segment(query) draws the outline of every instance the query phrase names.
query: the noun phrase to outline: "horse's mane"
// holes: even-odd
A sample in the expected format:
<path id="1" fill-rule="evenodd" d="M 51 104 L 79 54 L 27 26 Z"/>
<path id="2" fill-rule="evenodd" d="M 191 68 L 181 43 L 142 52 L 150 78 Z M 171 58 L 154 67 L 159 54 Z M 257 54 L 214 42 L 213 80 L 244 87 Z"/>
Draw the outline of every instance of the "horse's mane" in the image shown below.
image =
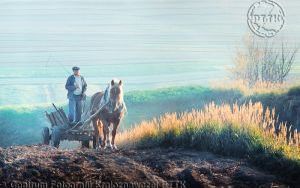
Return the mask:
<path id="1" fill-rule="evenodd" d="M 122 85 L 119 84 L 121 80 L 115 78 L 113 79 L 114 85 L 111 85 L 111 83 L 109 83 L 110 89 L 112 89 L 116 87 L 119 87 L 120 91 L 120 97 L 118 103 L 123 103 L 124 102 L 123 95 L 124 94 L 123 91 L 123 85 L 121 84 Z"/>
<path id="2" fill-rule="evenodd" d="M 112 82 L 110 82 L 106 88 L 104 92 L 103 97 L 101 99 L 99 106 L 100 108 L 106 104 L 110 101 L 110 90 L 116 88 L 117 86 L 120 90 L 120 97 L 118 98 L 117 105 L 118 108 L 123 108 L 126 112 L 127 110 L 124 100 L 124 96 L 122 83 L 120 86 L 120 80 L 116 79 L 113 79 Z M 114 82 L 113 86 L 112 83 L 113 82 Z"/>

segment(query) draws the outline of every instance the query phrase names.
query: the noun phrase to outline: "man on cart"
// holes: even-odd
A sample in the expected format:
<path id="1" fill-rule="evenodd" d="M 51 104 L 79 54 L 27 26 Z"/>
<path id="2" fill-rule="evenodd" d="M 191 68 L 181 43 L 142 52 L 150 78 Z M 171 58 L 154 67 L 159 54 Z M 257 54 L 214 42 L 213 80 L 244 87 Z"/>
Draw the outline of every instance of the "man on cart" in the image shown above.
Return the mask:
<path id="1" fill-rule="evenodd" d="M 76 66 L 72 68 L 73 72 L 73 75 L 69 76 L 65 85 L 65 87 L 68 91 L 67 98 L 68 96 L 69 104 L 69 112 L 68 117 L 69 121 L 71 124 L 75 124 L 81 121 L 81 117 L 83 109 L 82 110 L 83 103 L 86 97 L 87 84 L 84 78 L 80 73 L 80 68 Z"/>

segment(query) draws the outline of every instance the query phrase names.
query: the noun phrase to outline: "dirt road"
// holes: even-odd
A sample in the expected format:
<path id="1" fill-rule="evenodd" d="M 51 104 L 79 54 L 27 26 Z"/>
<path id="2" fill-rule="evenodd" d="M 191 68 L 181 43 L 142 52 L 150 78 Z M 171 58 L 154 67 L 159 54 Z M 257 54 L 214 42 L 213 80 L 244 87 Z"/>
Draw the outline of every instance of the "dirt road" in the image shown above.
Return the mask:
<path id="1" fill-rule="evenodd" d="M 20 186 L 26 184 L 33 184 L 36 186 L 47 185 L 47 187 L 100 187 L 106 185 L 113 187 L 131 185 L 134 187 L 145 187 L 146 185 L 154 187 L 200 187 L 227 186 L 231 185 L 235 187 L 269 187 L 272 185 L 284 185 L 275 176 L 259 170 L 242 160 L 235 159 L 218 156 L 207 152 L 202 152 L 183 149 L 158 149 L 136 150 L 121 150 L 113 152 L 109 150 L 103 151 L 98 151 L 90 149 L 66 150 L 61 150 L 46 146 L 19 146 L 5 149 L 0 149 L 0 180 L 2 186 L 13 187 Z"/>

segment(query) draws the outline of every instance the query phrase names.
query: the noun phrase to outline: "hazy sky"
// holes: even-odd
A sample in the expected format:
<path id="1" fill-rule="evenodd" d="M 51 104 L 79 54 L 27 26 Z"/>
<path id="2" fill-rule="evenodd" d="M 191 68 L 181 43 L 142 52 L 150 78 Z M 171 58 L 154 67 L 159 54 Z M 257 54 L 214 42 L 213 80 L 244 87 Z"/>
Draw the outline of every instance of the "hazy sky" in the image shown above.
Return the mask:
<path id="1" fill-rule="evenodd" d="M 62 92 L 65 79 L 72 65 L 77 65 L 81 67 L 84 74 L 88 79 L 91 85 L 101 84 L 101 88 L 110 79 L 114 77 L 121 77 L 127 84 L 127 88 L 138 89 L 175 85 L 196 84 L 207 84 L 209 79 L 222 79 L 226 74 L 225 67 L 231 65 L 236 49 L 242 47 L 241 43 L 243 36 L 249 32 L 246 15 L 251 4 L 255 2 L 250 0 L 128 0 L 78 0 L 74 1 L 64 0 L 0 0 L 0 86 L 7 89 L 5 94 L 0 94 L 0 100 L 12 99 L 11 92 L 22 92 L 28 94 L 29 99 L 38 95 L 40 88 L 52 98 L 56 94 L 56 87 Z M 300 21 L 299 17 L 300 2 L 296 0 L 275 1 L 282 5 L 286 15 L 286 23 L 275 40 L 284 39 L 299 44 Z M 293 72 L 300 72 L 299 60 L 295 67 Z M 31 90 L 37 90 L 35 95 Z"/>
<path id="2" fill-rule="evenodd" d="M 65 64 L 89 64 L 141 62 L 150 61 L 160 62 L 169 61 L 182 61 L 187 60 L 200 61 L 205 64 L 210 62 L 223 64 L 230 63 L 234 48 L 239 45 L 243 35 L 249 32 L 246 20 L 247 10 L 254 1 L 244 0 L 206 0 L 202 1 L 194 0 L 168 0 L 164 1 L 158 0 L 110 0 L 76 1 L 60 0 L 56 1 L 40 0 L 33 1 L 0 0 L 0 64 L 17 63 L 44 63 L 50 56 L 61 61 Z M 300 4 L 297 0 L 281 1 L 279 1 L 286 13 L 286 23 L 280 35 L 298 41 L 299 25 L 299 12 Z"/>

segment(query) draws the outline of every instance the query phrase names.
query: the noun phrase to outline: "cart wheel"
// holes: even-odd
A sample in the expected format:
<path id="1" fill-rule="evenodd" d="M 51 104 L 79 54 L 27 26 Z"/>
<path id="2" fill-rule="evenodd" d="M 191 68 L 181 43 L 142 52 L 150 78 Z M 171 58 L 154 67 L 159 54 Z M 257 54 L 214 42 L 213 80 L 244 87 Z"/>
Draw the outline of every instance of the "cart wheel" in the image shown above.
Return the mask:
<path id="1" fill-rule="evenodd" d="M 89 140 L 85 140 L 81 142 L 82 144 L 82 148 L 89 148 Z"/>
<path id="2" fill-rule="evenodd" d="M 43 140 L 43 144 L 45 145 L 49 145 L 50 140 L 50 136 L 49 129 L 48 127 L 44 127 L 42 132 Z"/>
<path id="3" fill-rule="evenodd" d="M 59 147 L 60 141 L 60 136 L 61 132 L 59 128 L 57 127 L 55 127 L 52 132 L 51 136 L 52 146 L 56 147 L 57 148 Z"/>

